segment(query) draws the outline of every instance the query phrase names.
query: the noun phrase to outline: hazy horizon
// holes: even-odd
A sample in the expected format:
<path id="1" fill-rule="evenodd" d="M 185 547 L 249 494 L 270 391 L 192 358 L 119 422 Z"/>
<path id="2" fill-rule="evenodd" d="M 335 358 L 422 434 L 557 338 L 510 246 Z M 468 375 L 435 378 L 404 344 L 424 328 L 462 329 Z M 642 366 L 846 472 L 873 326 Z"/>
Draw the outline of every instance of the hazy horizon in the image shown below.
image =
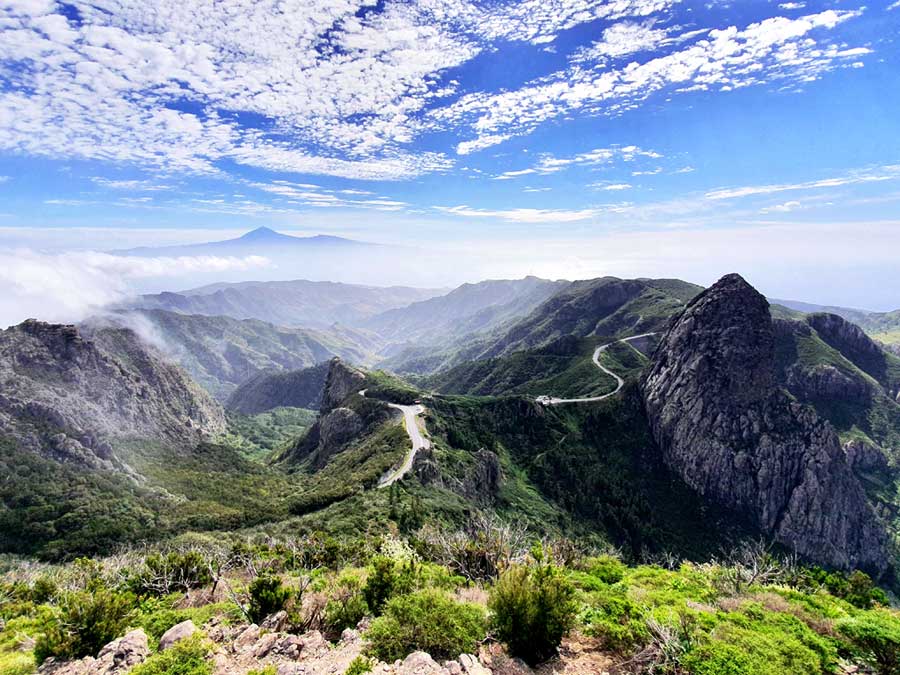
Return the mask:
<path id="1" fill-rule="evenodd" d="M 0 308 L 3 316 L 76 316 L 98 301 L 138 292 L 179 290 L 216 280 L 305 279 L 443 288 L 490 278 L 676 277 L 707 286 L 726 273 L 738 271 L 769 297 L 882 311 L 900 308 L 900 218 L 900 62 L 900 4 L 837 1 L 715 3 L 672 0 L 483 2 L 479 0 L 260 2 L 160 2 L 149 5 L 17 0 L 0 9 Z M 105 253 L 114 249 L 207 242 L 237 237 L 262 225 L 295 236 L 326 234 L 383 244 L 396 250 L 389 255 L 294 263 L 259 255 L 140 260 Z"/>

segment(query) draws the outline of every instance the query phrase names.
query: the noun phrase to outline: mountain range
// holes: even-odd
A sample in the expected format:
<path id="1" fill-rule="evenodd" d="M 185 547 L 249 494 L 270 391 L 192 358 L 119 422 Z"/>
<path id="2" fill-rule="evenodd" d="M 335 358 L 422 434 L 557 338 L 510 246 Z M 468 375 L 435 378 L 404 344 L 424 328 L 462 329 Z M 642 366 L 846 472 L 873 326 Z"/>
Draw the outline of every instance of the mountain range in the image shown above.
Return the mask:
<path id="1" fill-rule="evenodd" d="M 803 313 L 770 304 L 741 278 L 733 274 L 708 289 L 677 280 L 602 278 L 571 283 L 531 279 L 481 282 L 379 311 L 364 304 L 399 302 L 408 289 L 345 288 L 318 300 L 324 325 L 352 306 L 355 325 L 292 329 L 254 319 L 182 313 L 161 309 L 122 309 L 73 327 L 27 322 L 2 333 L 4 465 L 12 477 L 2 489 L 7 515 L 0 523 L 7 549 L 53 557 L 64 551 L 93 550 L 130 537 L 128 528 L 165 537 L 187 528 L 226 529 L 268 522 L 271 531 L 315 522 L 317 527 L 379 521 L 384 506 L 377 486 L 386 472 L 403 461 L 409 442 L 396 407 L 422 400 L 430 445 L 413 456 L 403 482 L 436 521 L 453 522 L 473 508 L 520 519 L 543 531 L 591 533 L 641 559 L 669 550 L 700 558 L 744 536 L 765 536 L 817 563 L 889 574 L 896 561 L 890 542 L 900 526 L 895 449 L 900 447 L 900 361 L 858 327 L 834 313 Z M 25 467 L 55 472 L 59 483 L 90 485 L 91 499 L 24 480 Z M 286 288 L 253 283 L 236 289 L 281 297 Z M 107 520 L 114 502 L 135 514 L 115 523 Z M 298 307 L 320 287 L 301 281 Z M 410 378 L 361 367 L 381 362 Z M 217 287 L 180 296 L 200 298 L 232 289 Z M 29 506 L 36 500 L 54 505 L 50 516 Z M 239 501 L 217 486 L 242 485 Z M 192 478 L 211 470 L 215 483 Z M 228 413 L 194 379 L 226 403 Z M 83 515 L 76 523 L 66 516 L 76 509 Z"/>

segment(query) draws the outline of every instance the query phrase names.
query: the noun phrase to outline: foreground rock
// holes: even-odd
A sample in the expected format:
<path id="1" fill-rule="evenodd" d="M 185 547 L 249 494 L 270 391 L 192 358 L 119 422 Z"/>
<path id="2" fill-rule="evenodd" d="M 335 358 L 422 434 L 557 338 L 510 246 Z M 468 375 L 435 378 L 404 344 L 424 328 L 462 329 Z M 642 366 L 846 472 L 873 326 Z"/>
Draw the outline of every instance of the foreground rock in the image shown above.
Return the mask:
<path id="1" fill-rule="evenodd" d="M 834 430 L 810 409 L 793 401 L 776 384 L 773 324 L 765 298 L 738 275 L 728 275 L 692 301 L 663 337 L 641 386 L 651 429 L 669 467 L 700 494 L 746 515 L 762 531 L 810 559 L 843 569 L 861 568 L 880 573 L 888 567 L 884 532 L 847 462 Z"/>
<path id="2" fill-rule="evenodd" d="M 89 657 L 76 661 L 57 663 L 52 659 L 48 659 L 37 671 L 42 675 L 122 675 L 146 660 L 149 655 L 148 639 L 144 631 L 139 629 L 131 632 L 120 638 L 106 645 L 99 653 L 96 659 Z"/>
<path id="3" fill-rule="evenodd" d="M 187 620 L 172 627 L 163 634 L 159 641 L 159 651 L 164 651 L 184 639 L 191 637 L 197 630 L 195 625 L 191 620 Z"/>

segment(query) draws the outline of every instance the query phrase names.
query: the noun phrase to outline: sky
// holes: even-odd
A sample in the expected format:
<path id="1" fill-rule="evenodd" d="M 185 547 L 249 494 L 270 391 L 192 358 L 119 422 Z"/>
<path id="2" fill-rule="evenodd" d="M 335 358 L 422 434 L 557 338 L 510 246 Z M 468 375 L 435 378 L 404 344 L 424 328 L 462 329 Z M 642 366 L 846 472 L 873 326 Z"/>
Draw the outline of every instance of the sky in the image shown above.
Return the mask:
<path id="1" fill-rule="evenodd" d="M 52 270 L 54 293 L 74 288 L 85 274 L 125 292 L 134 278 L 172 285 L 182 270 L 205 266 L 224 276 L 255 277 L 253 260 L 126 262 L 102 253 L 111 249 L 224 239 L 263 225 L 291 235 L 332 234 L 428 251 L 428 263 L 406 280 L 385 271 L 384 283 L 443 284 L 532 273 L 555 278 L 673 276 L 705 284 L 738 270 L 769 296 L 882 310 L 900 308 L 900 0 L 815 2 L 650 0 L 378 0 L 183 0 L 67 2 L 8 0 L 0 6 L 0 288 L 9 303 L 39 302 L 11 292 L 41 283 Z"/>

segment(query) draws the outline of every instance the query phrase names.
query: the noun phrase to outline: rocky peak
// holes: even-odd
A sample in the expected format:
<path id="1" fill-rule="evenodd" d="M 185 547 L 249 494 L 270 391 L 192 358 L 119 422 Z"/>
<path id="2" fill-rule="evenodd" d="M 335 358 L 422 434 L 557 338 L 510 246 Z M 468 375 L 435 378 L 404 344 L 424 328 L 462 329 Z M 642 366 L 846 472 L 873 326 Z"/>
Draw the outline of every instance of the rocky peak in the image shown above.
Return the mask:
<path id="1" fill-rule="evenodd" d="M 62 460 L 79 462 L 101 467 L 113 466 L 110 440 L 127 436 L 161 440 L 183 447 L 193 446 L 200 439 L 223 432 L 226 423 L 221 408 L 178 367 L 168 362 L 130 330 L 119 328 L 101 328 L 85 333 L 75 327 L 30 320 L 0 333 L 0 431 L 17 439 L 20 447 L 32 449 Z"/>
<path id="2" fill-rule="evenodd" d="M 774 330 L 766 299 L 737 274 L 730 274 L 692 300 L 663 337 L 641 385 L 648 420 L 665 462 L 689 485 L 709 499 L 747 515 L 763 532 L 816 562 L 842 568 L 860 567 L 879 572 L 887 567 L 884 532 L 847 463 L 835 432 L 810 409 L 793 402 L 775 383 Z"/>
<path id="3" fill-rule="evenodd" d="M 364 372 L 347 364 L 337 356 L 330 361 L 321 403 L 321 411 L 325 413 L 338 406 L 347 399 L 350 395 L 359 391 L 363 388 L 366 376 Z"/>

